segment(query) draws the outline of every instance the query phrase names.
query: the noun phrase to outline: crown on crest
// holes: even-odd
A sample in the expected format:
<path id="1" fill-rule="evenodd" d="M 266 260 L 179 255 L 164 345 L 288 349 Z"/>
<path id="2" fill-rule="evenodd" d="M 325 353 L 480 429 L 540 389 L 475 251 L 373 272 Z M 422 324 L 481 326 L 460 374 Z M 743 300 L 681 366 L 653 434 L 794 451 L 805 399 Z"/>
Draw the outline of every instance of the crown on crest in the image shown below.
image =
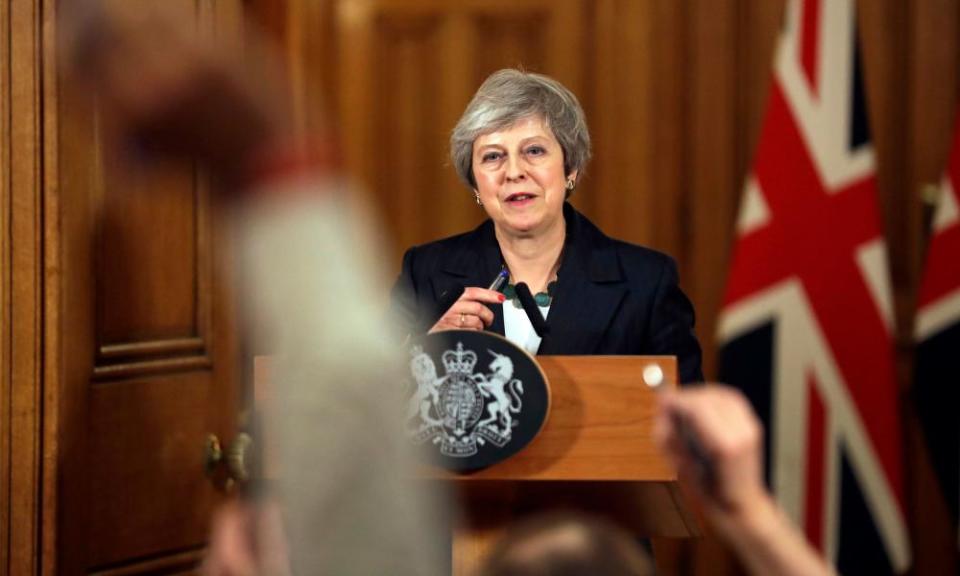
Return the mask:
<path id="1" fill-rule="evenodd" d="M 468 350 L 464 351 L 462 343 L 458 342 L 456 351 L 448 350 L 442 354 L 442 360 L 448 374 L 455 372 L 471 374 L 477 361 L 477 356 L 475 352 Z"/>

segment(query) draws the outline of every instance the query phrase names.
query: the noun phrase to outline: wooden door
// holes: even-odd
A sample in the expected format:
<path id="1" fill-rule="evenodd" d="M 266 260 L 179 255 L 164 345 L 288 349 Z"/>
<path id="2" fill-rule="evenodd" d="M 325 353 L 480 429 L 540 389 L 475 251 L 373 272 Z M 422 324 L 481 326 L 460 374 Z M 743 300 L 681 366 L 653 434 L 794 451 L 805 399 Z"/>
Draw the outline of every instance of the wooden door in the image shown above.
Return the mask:
<path id="1" fill-rule="evenodd" d="M 62 91 L 56 109 L 59 198 L 59 303 L 49 308 L 59 311 L 58 333 L 62 364 L 57 374 L 55 411 L 56 497 L 55 565 L 57 574 L 90 574 L 191 573 L 201 557 L 212 509 L 223 497 L 205 477 L 202 457 L 205 438 L 212 432 L 227 444 L 234 435 L 239 395 L 234 310 L 226 280 L 229 250 L 204 177 L 191 165 L 137 166 L 116 172 L 101 140 L 97 117 L 75 107 L 68 92 Z M 238 0 L 175 0 L 185 23 L 212 35 L 240 30 L 242 8 Z"/>

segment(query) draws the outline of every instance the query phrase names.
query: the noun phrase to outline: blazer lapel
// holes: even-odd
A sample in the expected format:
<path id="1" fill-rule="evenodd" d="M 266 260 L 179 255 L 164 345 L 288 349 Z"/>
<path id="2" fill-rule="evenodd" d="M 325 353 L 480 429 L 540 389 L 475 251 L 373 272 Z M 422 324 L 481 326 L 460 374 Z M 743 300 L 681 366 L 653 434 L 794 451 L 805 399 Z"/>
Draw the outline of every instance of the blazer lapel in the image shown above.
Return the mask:
<path id="1" fill-rule="evenodd" d="M 487 288 L 499 272 L 502 265 L 502 259 L 491 221 L 487 220 L 458 246 L 450 252 L 440 265 L 441 274 L 432 278 L 432 285 L 435 303 L 444 298 L 446 294 L 460 286 Z M 504 327 L 502 305 L 492 305 L 491 309 L 494 313 L 494 322 L 487 330 L 504 335 Z"/>
<path id="2" fill-rule="evenodd" d="M 627 293 L 614 244 L 581 216 L 570 208 L 567 216 L 568 236 L 564 260 L 558 273 L 558 283 L 547 321 L 550 331 L 541 342 L 538 354 L 575 354 L 582 355 L 594 353 Z"/>

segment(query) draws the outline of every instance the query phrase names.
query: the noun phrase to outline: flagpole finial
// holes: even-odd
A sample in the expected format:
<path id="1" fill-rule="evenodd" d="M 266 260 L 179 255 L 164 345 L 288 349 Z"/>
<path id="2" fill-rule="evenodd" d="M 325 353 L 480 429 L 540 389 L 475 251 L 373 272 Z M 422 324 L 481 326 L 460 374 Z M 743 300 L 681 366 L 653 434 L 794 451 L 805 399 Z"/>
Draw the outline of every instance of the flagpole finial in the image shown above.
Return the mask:
<path id="1" fill-rule="evenodd" d="M 942 191 L 940 186 L 935 183 L 924 183 L 921 188 L 921 200 L 926 207 L 933 208 L 938 204 Z"/>

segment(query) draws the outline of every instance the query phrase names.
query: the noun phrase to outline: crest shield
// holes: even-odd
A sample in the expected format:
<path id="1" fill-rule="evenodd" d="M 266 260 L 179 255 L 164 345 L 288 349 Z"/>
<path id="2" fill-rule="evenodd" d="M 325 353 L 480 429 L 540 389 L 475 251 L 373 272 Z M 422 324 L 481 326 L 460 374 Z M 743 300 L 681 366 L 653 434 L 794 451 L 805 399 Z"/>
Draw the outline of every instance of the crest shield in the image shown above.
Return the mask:
<path id="1" fill-rule="evenodd" d="M 425 335 L 410 344 L 409 378 L 404 383 L 408 391 L 407 416 L 408 435 L 413 443 L 424 447 L 439 464 L 448 469 L 463 472 L 488 467 L 517 453 L 533 439 L 545 423 L 549 407 L 549 392 L 544 374 L 532 356 L 501 336 L 485 332 L 455 330 Z"/>

